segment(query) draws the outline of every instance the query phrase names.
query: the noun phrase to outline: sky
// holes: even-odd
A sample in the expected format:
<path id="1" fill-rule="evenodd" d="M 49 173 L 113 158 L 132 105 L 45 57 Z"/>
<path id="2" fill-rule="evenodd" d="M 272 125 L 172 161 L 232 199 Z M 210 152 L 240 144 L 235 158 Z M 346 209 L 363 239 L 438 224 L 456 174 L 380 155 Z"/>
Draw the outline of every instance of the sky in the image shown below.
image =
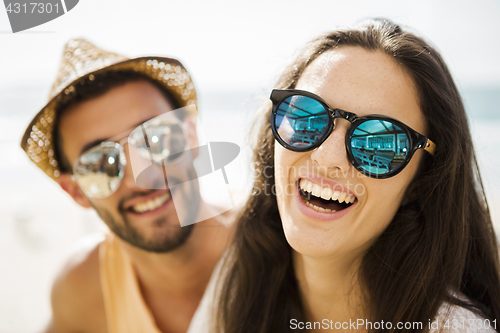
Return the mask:
<path id="1" fill-rule="evenodd" d="M 463 0 L 375 1 L 296 0 L 280 1 L 226 1 L 112 0 L 80 0 L 77 6 L 66 14 L 52 21 L 23 32 L 12 34 L 5 9 L 0 8 L 0 88 L 8 86 L 43 85 L 48 91 L 56 73 L 64 43 L 71 38 L 83 37 L 100 47 L 131 57 L 146 55 L 163 55 L 180 59 L 191 73 L 198 89 L 202 91 L 241 89 L 266 89 L 272 87 L 278 75 L 305 43 L 319 33 L 353 24 L 366 17 L 386 17 L 423 36 L 441 51 L 459 85 L 500 85 L 500 65 L 498 59 L 500 44 L 497 34 L 500 30 L 500 0 L 467 1 Z"/>

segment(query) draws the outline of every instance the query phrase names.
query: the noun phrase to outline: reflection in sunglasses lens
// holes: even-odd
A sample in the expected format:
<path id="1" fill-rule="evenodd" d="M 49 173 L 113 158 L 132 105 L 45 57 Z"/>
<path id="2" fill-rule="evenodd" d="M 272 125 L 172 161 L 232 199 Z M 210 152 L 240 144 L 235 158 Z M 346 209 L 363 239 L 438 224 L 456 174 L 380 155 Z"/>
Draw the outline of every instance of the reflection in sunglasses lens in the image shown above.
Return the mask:
<path id="1" fill-rule="evenodd" d="M 367 120 L 362 123 L 353 131 L 351 141 L 351 148 L 353 156 L 357 163 L 365 170 L 375 175 L 383 175 L 396 170 L 403 164 L 409 152 L 409 140 L 405 131 L 396 125 L 388 121 L 378 120 Z"/>
<path id="2" fill-rule="evenodd" d="M 111 142 L 107 142 L 102 144 L 81 156 L 77 162 L 74 175 L 80 187 L 88 196 L 98 198 L 106 197 L 115 191 L 123 177 L 123 167 L 126 163 L 123 150 L 119 144 Z"/>
<path id="3" fill-rule="evenodd" d="M 329 116 L 328 112 L 321 103 L 309 97 L 298 95 L 286 98 L 279 106 L 275 118 L 275 127 L 281 139 L 286 143 L 292 147 L 300 149 L 307 149 L 319 141 L 325 134 L 328 128 Z"/>
<path id="4" fill-rule="evenodd" d="M 174 161 L 185 149 L 187 144 L 186 138 L 183 129 L 179 123 L 167 119 L 152 120 L 154 121 L 147 122 L 133 130 L 129 137 L 129 143 L 135 147 L 143 158 L 148 159 L 152 158 L 154 162 L 159 163 L 163 162 L 170 163 Z"/>

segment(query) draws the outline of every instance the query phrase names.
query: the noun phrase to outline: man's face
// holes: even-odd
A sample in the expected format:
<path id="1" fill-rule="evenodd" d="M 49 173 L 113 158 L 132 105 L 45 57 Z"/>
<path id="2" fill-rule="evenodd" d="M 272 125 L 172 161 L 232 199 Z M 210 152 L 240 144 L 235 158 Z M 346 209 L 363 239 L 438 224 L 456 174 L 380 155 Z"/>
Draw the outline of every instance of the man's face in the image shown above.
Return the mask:
<path id="1" fill-rule="evenodd" d="M 59 128 L 63 150 L 69 162 L 73 165 L 80 155 L 95 143 L 111 138 L 132 129 L 147 120 L 161 115 L 175 117 L 172 107 L 156 86 L 144 80 L 126 83 L 110 90 L 103 95 L 90 100 L 76 104 L 65 111 L 61 116 L 59 123 Z M 126 167 L 124 176 L 119 187 L 111 196 L 101 199 L 82 197 L 95 208 L 99 215 L 112 231 L 124 240 L 135 246 L 148 251 L 163 252 L 171 251 L 184 243 L 191 233 L 193 225 L 181 228 L 169 189 L 153 190 L 144 189 L 136 185 L 131 166 L 128 144 L 124 144 L 125 150 L 128 162 Z M 75 191 L 81 191 L 78 187 Z"/>

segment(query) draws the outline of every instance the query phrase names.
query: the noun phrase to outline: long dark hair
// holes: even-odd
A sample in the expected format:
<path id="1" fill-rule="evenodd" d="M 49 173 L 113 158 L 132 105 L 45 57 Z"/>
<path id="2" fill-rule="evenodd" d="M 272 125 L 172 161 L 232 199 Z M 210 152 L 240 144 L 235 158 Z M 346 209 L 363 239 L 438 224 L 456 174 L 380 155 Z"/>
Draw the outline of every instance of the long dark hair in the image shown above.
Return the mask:
<path id="1" fill-rule="evenodd" d="M 423 329 L 404 329 L 397 332 L 427 332 L 429 319 L 433 320 L 443 302 L 459 305 L 491 320 L 500 319 L 500 276 L 498 247 L 475 156 L 467 118 L 462 101 L 448 69 L 438 52 L 421 39 L 386 20 L 378 19 L 367 22 L 355 29 L 334 31 L 314 39 L 286 69 L 278 81 L 277 88 L 286 89 L 294 87 L 307 66 L 324 52 L 343 46 L 357 46 L 370 50 L 379 50 L 390 56 L 411 75 L 418 91 L 420 106 L 427 123 L 427 134 L 437 145 L 435 156 L 425 156 L 417 176 L 407 190 L 406 199 L 387 228 L 364 256 L 359 275 L 369 297 L 371 321 L 393 322 L 423 322 Z M 216 331 L 226 333 L 257 332 L 289 332 L 291 319 L 305 320 L 294 273 L 290 247 L 285 238 L 275 196 L 271 194 L 275 182 L 272 170 L 274 166 L 274 140 L 269 122 L 271 109 L 270 104 L 260 115 L 254 129 L 258 139 L 253 156 L 255 171 L 254 191 L 240 217 L 235 239 L 226 263 L 227 274 L 223 280 L 216 318 Z M 378 332 L 395 332 L 394 328 Z"/>

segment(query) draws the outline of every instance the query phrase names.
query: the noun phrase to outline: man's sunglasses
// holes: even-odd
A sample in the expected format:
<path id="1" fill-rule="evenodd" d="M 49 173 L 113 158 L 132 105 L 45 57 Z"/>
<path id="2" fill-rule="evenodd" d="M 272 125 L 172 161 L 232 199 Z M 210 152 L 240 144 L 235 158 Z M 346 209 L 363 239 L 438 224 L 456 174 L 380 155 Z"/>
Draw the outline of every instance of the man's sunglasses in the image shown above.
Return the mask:
<path id="1" fill-rule="evenodd" d="M 86 195 L 95 198 L 105 198 L 114 193 L 120 185 L 124 175 L 127 159 L 123 145 L 128 142 L 128 150 L 134 149 L 139 153 L 137 158 L 143 158 L 154 163 L 165 164 L 175 163 L 183 154 L 188 146 L 187 136 L 183 124 L 177 118 L 160 116 L 143 123 L 134 129 L 103 142 L 84 152 L 76 161 L 73 168 L 73 177 Z"/>
<path id="2" fill-rule="evenodd" d="M 331 107 L 320 97 L 310 92 L 292 89 L 282 90 L 273 89 L 270 98 L 273 103 L 271 118 L 271 127 L 276 140 L 285 148 L 297 152 L 307 152 L 319 147 L 329 136 L 335 128 L 334 120 L 338 118 L 348 120 L 351 124 L 346 134 L 345 143 L 347 154 L 351 164 L 360 172 L 369 177 L 382 179 L 394 176 L 401 172 L 408 163 L 417 149 L 423 149 L 434 155 L 435 145 L 432 141 L 403 123 L 393 118 L 376 114 L 359 117 L 355 114 L 347 111 Z"/>

